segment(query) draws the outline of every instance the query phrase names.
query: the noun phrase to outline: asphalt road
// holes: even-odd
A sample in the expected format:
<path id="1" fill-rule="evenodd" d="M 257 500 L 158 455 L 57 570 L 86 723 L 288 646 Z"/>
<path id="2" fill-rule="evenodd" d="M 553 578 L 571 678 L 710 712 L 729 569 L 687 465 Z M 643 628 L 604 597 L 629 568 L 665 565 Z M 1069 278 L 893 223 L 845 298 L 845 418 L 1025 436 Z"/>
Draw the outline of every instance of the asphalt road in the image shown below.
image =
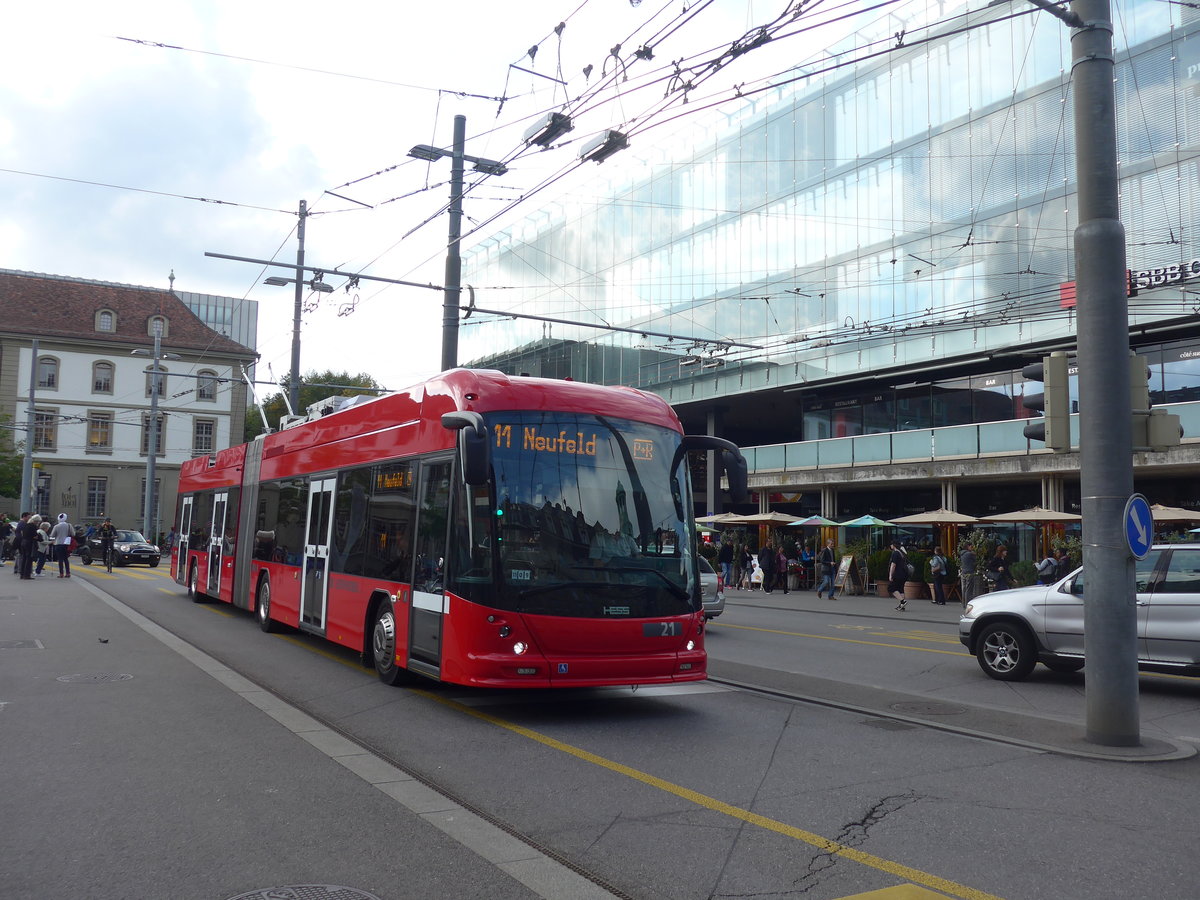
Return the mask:
<path id="1" fill-rule="evenodd" d="M 939 608 L 898 617 L 876 607 L 806 611 L 798 598 L 731 597 L 725 615 L 709 629 L 712 671 L 733 681 L 766 683 L 774 693 L 743 690 L 715 682 L 669 689 L 572 692 L 482 692 L 432 684 L 400 689 L 383 686 L 350 654 L 299 634 L 264 635 L 244 613 L 214 604 L 191 604 L 163 569 L 77 575 L 247 677 L 550 854 L 597 878 L 615 894 L 638 898 L 842 898 L 877 890 L 875 897 L 1062 898 L 1193 897 L 1200 870 L 1190 847 L 1200 765 L 1195 756 L 1167 762 L 1112 761 L 989 739 L 978 727 L 955 730 L 953 719 L 1024 721 L 1025 734 L 1072 727 L 1082 716 L 1083 676 L 1040 676 L 1015 687 L 986 679 L 956 641 L 953 611 Z M 272 772 L 285 796 L 314 799 L 291 811 L 292 852 L 361 857 L 364 844 L 385 839 L 401 820 L 368 816 L 362 795 L 331 792 L 317 771 Z M 1154 735 L 1174 739 L 1200 734 L 1200 684 L 1143 678 L 1143 716 Z M 227 749 L 226 764 L 234 770 L 270 769 L 270 749 L 243 747 L 218 704 L 195 708 L 196 729 Z M 435 841 L 421 847 L 421 862 L 444 867 L 458 852 Z M 203 786 L 170 799 L 175 813 L 186 821 L 190 804 L 203 805 Z M 142 756 L 139 765 L 180 773 L 179 761 Z M 384 884 L 374 892 L 382 898 L 418 896 L 404 887 Z M 259 844 L 268 855 L 279 834 L 268 830 Z M 228 848 L 216 841 L 212 865 L 220 868 Z M 478 870 L 464 865 L 471 886 L 478 892 Z"/>

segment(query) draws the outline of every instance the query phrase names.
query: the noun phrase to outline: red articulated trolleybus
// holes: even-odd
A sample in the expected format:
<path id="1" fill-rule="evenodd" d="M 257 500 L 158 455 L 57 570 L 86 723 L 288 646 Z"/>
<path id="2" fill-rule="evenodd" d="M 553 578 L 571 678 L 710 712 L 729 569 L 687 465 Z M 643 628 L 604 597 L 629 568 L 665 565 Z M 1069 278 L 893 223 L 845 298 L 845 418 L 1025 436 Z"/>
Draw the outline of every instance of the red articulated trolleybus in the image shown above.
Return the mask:
<path id="1" fill-rule="evenodd" d="M 331 398 L 285 429 L 182 465 L 173 574 L 194 600 L 213 598 L 254 612 L 263 631 L 285 625 L 361 651 L 385 682 L 396 684 L 410 672 L 462 685 L 541 688 L 674 683 L 704 679 L 707 669 L 687 451 L 714 449 L 737 499 L 746 496 L 746 462 L 735 445 L 717 437 L 683 435 L 678 418 L 662 398 L 633 389 L 506 375 L 495 371 L 454 369 L 394 396 Z"/>

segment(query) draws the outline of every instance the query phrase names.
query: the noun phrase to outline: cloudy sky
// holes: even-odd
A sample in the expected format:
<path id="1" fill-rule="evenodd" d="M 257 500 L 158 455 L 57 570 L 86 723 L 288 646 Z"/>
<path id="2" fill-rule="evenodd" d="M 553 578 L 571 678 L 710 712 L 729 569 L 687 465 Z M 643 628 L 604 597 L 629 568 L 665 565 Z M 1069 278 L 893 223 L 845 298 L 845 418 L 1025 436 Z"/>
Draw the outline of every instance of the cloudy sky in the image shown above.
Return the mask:
<path id="1" fill-rule="evenodd" d="M 609 50 L 624 42 L 623 57 L 655 35 L 655 60 L 636 63 L 659 72 L 673 60 L 721 46 L 779 15 L 788 2 L 757 0 L 530 0 L 518 4 L 457 0 L 437 4 L 233 0 L 20 4 L 5 11 L 7 42 L 0 62 L 0 267 L 164 288 L 173 270 L 176 289 L 252 299 L 260 303 L 260 377 L 283 376 L 291 364 L 292 289 L 264 286 L 262 266 L 204 257 L 209 252 L 294 263 L 298 203 L 307 200 L 306 263 L 437 285 L 443 282 L 449 162 L 423 163 L 406 156 L 413 144 L 450 145 L 454 114 L 467 116 L 467 154 L 509 160 L 521 146 L 521 134 L 536 116 L 592 89 L 617 66 Z M 303 318 L 301 369 L 363 371 L 397 389 L 439 369 L 441 293 L 363 282 L 356 292 L 325 294 Z M 466 214 L 475 224 L 488 220 L 575 160 L 580 142 L 645 111 L 664 88 L 639 84 L 634 71 L 588 103 L 590 121 L 571 134 L 572 145 L 513 159 L 510 173 L 478 187 L 466 200 Z M 504 223 L 503 216 L 463 244 L 467 245 Z M 758 71 L 780 68 L 763 58 Z M 533 211 L 534 198 L 516 210 Z"/>

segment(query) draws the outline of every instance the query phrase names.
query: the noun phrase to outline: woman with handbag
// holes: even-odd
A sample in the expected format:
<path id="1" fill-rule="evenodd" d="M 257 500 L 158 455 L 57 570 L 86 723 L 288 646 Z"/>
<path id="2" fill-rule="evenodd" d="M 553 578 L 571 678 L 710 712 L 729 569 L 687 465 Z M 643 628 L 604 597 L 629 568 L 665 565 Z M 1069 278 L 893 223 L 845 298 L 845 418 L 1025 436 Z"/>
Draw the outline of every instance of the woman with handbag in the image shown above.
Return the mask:
<path id="1" fill-rule="evenodd" d="M 996 549 L 995 555 L 988 563 L 984 573 L 985 579 L 993 592 L 1009 589 L 1009 565 L 1007 561 L 1007 547 L 1001 546 Z"/>

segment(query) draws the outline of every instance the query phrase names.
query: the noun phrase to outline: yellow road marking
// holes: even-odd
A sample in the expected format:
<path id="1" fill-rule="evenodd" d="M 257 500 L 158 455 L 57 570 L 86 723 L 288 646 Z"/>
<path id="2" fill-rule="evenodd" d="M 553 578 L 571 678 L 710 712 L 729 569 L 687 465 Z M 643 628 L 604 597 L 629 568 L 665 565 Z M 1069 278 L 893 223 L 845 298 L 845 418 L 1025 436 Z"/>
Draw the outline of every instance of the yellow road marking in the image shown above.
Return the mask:
<path id="1" fill-rule="evenodd" d="M 808 844 L 823 852 L 842 857 L 893 876 L 966 900 L 1000 900 L 996 896 L 838 843 L 822 836 L 751 812 L 598 755 L 453 700 L 419 689 L 412 689 L 417 694 L 576 758 L 640 782 L 710 810 Z"/>
<path id="2" fill-rule="evenodd" d="M 921 648 L 887 642 L 863 640 L 836 636 L 803 633 L 750 626 L 711 622 L 707 627 L 711 628 L 734 629 L 760 632 L 792 637 L 800 637 L 821 640 L 897 649 L 912 650 L 916 649 L 921 652 L 938 653 L 967 657 L 971 655 L 966 652 Z M 885 633 L 877 633 L 881 636 L 889 636 Z"/>

